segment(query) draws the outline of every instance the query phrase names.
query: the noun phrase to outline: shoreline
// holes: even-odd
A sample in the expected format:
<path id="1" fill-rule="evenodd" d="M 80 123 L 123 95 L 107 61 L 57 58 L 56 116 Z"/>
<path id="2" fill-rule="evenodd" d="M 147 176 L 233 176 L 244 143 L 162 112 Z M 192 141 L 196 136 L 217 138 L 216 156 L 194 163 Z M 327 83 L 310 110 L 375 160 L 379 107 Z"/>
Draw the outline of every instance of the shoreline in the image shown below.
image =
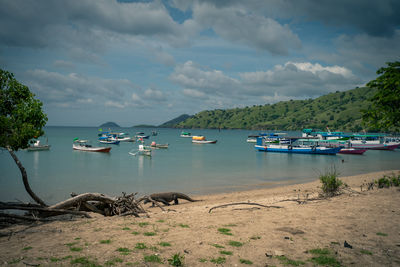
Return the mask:
<path id="1" fill-rule="evenodd" d="M 397 187 L 360 192 L 360 185 L 393 173 L 400 176 L 400 170 L 389 170 L 339 178 L 353 190 L 332 198 L 298 204 L 296 200 L 307 200 L 318 194 L 320 183 L 317 179 L 312 182 L 268 188 L 264 188 L 235 192 L 189 196 L 203 201 L 194 202 L 180 201 L 179 205 L 164 207 L 166 211 L 145 205 L 150 218 L 120 217 L 105 217 L 92 213 L 93 219 L 78 218 L 72 221 L 57 221 L 26 226 L 20 225 L 0 230 L 0 265 L 15 266 L 26 266 L 25 263 L 43 266 L 85 266 L 74 262 L 84 261 L 103 266 L 157 266 L 161 264 L 149 262 L 149 258 L 159 259 L 166 265 L 174 254 L 184 255 L 183 263 L 187 266 L 238 266 L 244 266 L 251 262 L 253 266 L 284 266 L 284 260 L 290 260 L 302 262 L 301 266 L 314 266 L 312 259 L 315 255 L 311 251 L 321 250 L 328 251 L 330 256 L 342 265 L 349 266 L 400 266 L 400 227 L 397 223 L 400 219 L 400 193 Z M 209 212 L 212 207 L 237 202 L 256 203 L 267 206 L 278 206 L 282 208 L 268 208 L 246 205 L 235 205 L 222 208 L 216 208 Z M 345 240 L 352 248 L 344 247 Z"/>

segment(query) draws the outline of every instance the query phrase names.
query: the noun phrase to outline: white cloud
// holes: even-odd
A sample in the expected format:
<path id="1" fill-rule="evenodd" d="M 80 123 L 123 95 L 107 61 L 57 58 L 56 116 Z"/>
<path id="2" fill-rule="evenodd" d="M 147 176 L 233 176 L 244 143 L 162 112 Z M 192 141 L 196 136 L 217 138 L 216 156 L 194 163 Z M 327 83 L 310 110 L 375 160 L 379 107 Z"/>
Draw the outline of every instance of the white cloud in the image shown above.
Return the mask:
<path id="1" fill-rule="evenodd" d="M 297 35 L 292 32 L 288 25 L 282 25 L 273 19 L 258 14 L 242 7 L 234 6 L 220 7 L 217 5 L 206 3 L 198 3 L 193 6 L 193 19 L 204 28 L 212 28 L 216 34 L 227 40 L 244 44 L 254 47 L 260 50 L 266 50 L 273 54 L 277 54 L 282 55 L 287 54 L 290 49 L 297 49 L 301 47 L 301 42 Z"/>

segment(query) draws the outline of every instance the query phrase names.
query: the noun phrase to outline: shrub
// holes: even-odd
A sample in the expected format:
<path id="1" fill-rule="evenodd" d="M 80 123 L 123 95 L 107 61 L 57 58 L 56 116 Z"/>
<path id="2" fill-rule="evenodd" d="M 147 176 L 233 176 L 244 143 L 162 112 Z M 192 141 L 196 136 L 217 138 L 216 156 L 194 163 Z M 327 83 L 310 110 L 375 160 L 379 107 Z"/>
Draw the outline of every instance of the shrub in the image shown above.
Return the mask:
<path id="1" fill-rule="evenodd" d="M 330 197 L 339 194 L 341 188 L 343 184 L 343 182 L 339 179 L 338 178 L 338 173 L 334 167 L 329 170 L 326 171 L 325 174 L 321 174 L 319 178 L 322 184 L 322 191 L 324 195 Z"/>
<path id="2" fill-rule="evenodd" d="M 175 254 L 169 259 L 168 260 L 169 264 L 173 266 L 183 266 L 183 262 L 184 258 L 183 254 L 182 256 L 178 253 L 179 254 Z"/>

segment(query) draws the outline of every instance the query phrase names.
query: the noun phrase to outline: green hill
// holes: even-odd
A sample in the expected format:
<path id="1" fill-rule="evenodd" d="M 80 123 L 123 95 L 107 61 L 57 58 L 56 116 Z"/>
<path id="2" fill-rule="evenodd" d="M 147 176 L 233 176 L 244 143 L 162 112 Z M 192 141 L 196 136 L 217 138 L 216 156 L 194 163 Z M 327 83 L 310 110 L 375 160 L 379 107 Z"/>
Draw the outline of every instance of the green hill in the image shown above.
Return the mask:
<path id="1" fill-rule="evenodd" d="M 98 127 L 111 128 L 119 128 L 120 126 L 114 122 L 107 122 L 102 124 Z"/>
<path id="2" fill-rule="evenodd" d="M 176 126 L 178 124 L 186 120 L 192 116 L 185 114 L 183 114 L 176 118 L 166 122 L 158 126 L 161 127 L 168 128 L 172 128 Z"/>
<path id="3" fill-rule="evenodd" d="M 369 99 L 375 94 L 375 90 L 367 87 L 362 87 L 346 91 L 332 93 L 319 97 L 315 99 L 283 101 L 275 104 L 271 104 L 249 107 L 224 110 L 220 109 L 200 112 L 182 122 L 175 124 L 174 127 L 181 128 L 211 128 L 234 129 L 275 130 L 300 130 L 304 128 L 313 128 L 324 129 L 328 126 L 331 130 L 352 131 L 359 131 L 363 129 L 361 122 L 361 110 L 369 107 L 370 103 Z"/>

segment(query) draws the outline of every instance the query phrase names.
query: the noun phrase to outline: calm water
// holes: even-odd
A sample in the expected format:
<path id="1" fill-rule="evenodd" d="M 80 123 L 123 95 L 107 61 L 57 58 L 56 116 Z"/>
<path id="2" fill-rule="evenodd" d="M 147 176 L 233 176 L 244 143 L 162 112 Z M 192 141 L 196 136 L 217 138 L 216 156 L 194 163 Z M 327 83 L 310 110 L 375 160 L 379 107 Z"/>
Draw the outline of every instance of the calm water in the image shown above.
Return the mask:
<path id="1" fill-rule="evenodd" d="M 367 151 L 363 156 L 351 155 L 339 155 L 334 156 L 318 155 L 300 155 L 280 153 L 255 152 L 254 145 L 246 142 L 247 135 L 259 133 L 257 131 L 235 130 L 191 130 L 192 135 L 203 134 L 210 140 L 217 139 L 217 144 L 200 145 L 191 143 L 191 139 L 179 137 L 181 130 L 175 129 L 158 129 L 158 136 L 152 137 L 147 142 L 155 141 L 160 144 L 169 143 L 169 149 L 154 150 L 151 158 L 144 156 L 132 156 L 127 153 L 137 147 L 137 143 L 122 143 L 112 146 L 111 153 L 100 153 L 72 151 L 72 142 L 75 137 L 91 140 L 93 145 L 97 145 L 98 128 L 66 127 L 47 127 L 45 130 L 51 149 L 47 151 L 34 152 L 18 151 L 17 154 L 27 171 L 31 187 L 45 202 L 52 203 L 68 198 L 70 193 L 97 192 L 113 195 L 119 195 L 123 192 L 137 192 L 141 195 L 161 191 L 179 191 L 191 194 L 204 194 L 233 191 L 263 187 L 270 187 L 290 183 L 300 183 L 317 179 L 320 173 L 334 166 L 343 175 L 349 175 L 400 168 L 400 150 L 392 151 Z M 0 150 L 0 201 L 29 200 L 23 186 L 19 170 L 7 151 Z M 134 134 L 140 130 L 149 135 L 153 129 L 141 129 L 128 128 L 112 130 Z M 300 135 L 300 132 L 293 132 L 289 135 Z"/>

